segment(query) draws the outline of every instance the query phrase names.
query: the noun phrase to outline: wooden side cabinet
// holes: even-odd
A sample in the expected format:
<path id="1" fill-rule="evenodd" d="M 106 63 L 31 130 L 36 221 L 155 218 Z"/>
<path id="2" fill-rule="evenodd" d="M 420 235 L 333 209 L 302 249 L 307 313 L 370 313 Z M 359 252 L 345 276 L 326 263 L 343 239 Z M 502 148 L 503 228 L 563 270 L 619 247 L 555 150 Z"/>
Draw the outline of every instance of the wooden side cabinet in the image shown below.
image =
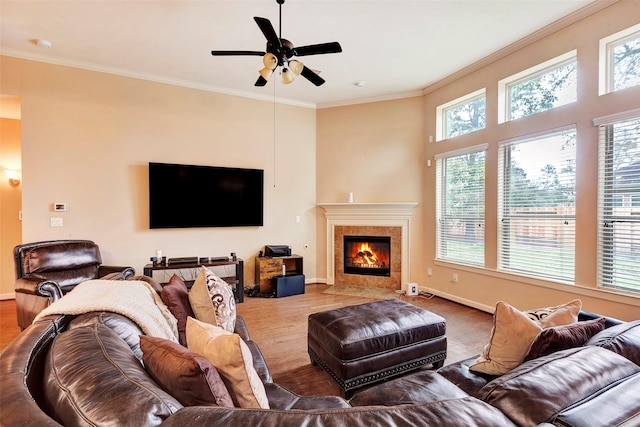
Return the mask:
<path id="1" fill-rule="evenodd" d="M 255 264 L 255 276 L 261 292 L 271 292 L 273 289 L 273 277 L 283 275 L 283 264 L 284 266 L 284 275 L 303 274 L 303 257 L 295 254 L 294 255 L 282 257 L 257 257 Z"/>

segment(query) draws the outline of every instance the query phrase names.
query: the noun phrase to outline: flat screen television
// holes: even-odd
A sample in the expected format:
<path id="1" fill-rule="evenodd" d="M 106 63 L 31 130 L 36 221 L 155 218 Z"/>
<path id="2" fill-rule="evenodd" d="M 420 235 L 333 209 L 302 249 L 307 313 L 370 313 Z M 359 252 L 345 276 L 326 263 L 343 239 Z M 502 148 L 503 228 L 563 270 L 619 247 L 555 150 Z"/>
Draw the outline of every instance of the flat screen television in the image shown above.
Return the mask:
<path id="1" fill-rule="evenodd" d="M 149 216 L 151 229 L 170 228 L 219 227 L 263 226 L 263 192 L 264 170 L 161 163 L 149 162 Z"/>

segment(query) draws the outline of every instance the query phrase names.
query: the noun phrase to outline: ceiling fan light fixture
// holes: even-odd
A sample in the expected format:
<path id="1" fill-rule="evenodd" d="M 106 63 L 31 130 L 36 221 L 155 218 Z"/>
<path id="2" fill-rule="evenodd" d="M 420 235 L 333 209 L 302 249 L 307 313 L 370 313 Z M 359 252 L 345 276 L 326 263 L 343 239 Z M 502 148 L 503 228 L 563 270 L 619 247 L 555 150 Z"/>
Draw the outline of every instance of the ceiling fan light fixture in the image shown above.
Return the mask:
<path id="1" fill-rule="evenodd" d="M 285 84 L 289 84 L 293 82 L 295 77 L 293 72 L 287 68 L 283 68 L 282 73 L 282 83 Z"/>
<path id="2" fill-rule="evenodd" d="M 288 62 L 289 68 L 296 76 L 300 75 L 305 65 L 301 62 L 296 60 L 291 60 Z"/>
<path id="3" fill-rule="evenodd" d="M 259 71 L 260 76 L 266 80 L 268 81 L 272 74 L 273 74 L 273 70 L 270 69 L 265 67 Z"/>
<path id="4" fill-rule="evenodd" d="M 263 57 L 263 63 L 266 69 L 273 70 L 277 67 L 278 63 L 278 59 L 277 58 L 274 54 L 270 53 L 266 53 Z"/>

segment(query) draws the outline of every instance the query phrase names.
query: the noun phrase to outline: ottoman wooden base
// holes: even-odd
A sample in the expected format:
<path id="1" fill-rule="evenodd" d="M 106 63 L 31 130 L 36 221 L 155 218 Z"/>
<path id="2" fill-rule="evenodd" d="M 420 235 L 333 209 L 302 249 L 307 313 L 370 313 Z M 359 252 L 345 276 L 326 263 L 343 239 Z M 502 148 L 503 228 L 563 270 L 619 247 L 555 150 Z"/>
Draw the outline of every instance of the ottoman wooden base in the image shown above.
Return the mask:
<path id="1" fill-rule="evenodd" d="M 400 375 L 430 363 L 437 367 L 442 366 L 446 357 L 447 343 L 445 333 L 446 329 L 445 318 L 400 300 L 392 299 L 341 308 L 309 315 L 308 332 L 308 350 L 312 363 L 322 366 L 339 385 L 345 397 L 349 399 L 351 392 L 355 389 Z"/>

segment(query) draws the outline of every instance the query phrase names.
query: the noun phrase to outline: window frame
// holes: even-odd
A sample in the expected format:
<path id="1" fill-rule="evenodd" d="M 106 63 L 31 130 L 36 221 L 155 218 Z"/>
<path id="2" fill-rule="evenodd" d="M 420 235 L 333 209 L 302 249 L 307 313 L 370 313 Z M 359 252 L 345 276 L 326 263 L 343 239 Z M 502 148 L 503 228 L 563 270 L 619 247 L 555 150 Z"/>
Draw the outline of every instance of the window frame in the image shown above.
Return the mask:
<path id="1" fill-rule="evenodd" d="M 577 129 L 575 125 L 570 125 L 538 132 L 498 142 L 498 186 L 497 199 L 498 203 L 497 228 L 497 270 L 509 274 L 516 274 L 532 278 L 556 281 L 572 285 L 575 284 L 575 263 L 576 249 L 575 245 L 576 231 L 576 222 L 575 200 L 573 215 L 557 215 L 552 218 L 573 222 L 573 269 L 570 276 L 545 274 L 520 268 L 510 268 L 503 263 L 505 259 L 510 258 L 505 252 L 511 253 L 512 249 L 511 245 L 505 246 L 505 229 L 508 228 L 508 235 L 512 233 L 511 224 L 513 215 L 505 213 L 507 209 L 507 195 L 505 189 L 507 182 L 507 168 L 510 163 L 505 158 L 505 152 L 510 146 L 534 141 L 573 131 L 577 135 Z M 542 213 L 527 213 L 525 217 L 530 218 L 549 219 L 548 214 Z"/>
<path id="2" fill-rule="evenodd" d="M 613 49 L 618 45 L 623 44 L 630 40 L 640 37 L 640 23 L 630 27 L 599 40 L 599 94 L 600 96 L 629 88 L 625 88 L 615 90 L 613 54 Z M 631 87 L 637 87 L 637 85 Z"/>
<path id="3" fill-rule="evenodd" d="M 596 284 L 599 289 L 621 293 L 640 294 L 640 288 L 637 289 L 614 283 L 614 276 L 618 277 L 618 272 L 615 272 L 615 254 L 613 249 L 615 240 L 622 237 L 611 232 L 609 224 L 613 223 L 636 224 L 640 224 L 640 219 L 634 219 L 633 214 L 634 199 L 638 200 L 640 193 L 640 183 L 631 188 L 625 189 L 631 194 L 627 194 L 629 204 L 616 205 L 618 198 L 622 201 L 625 195 L 620 193 L 621 189 L 612 184 L 616 173 L 613 169 L 612 160 L 615 148 L 614 131 L 613 126 L 635 121 L 640 122 L 640 108 L 592 120 L 594 125 L 599 127 L 598 138 L 598 196 L 597 213 L 598 217 L 597 256 L 597 265 Z M 616 208 L 621 209 L 630 208 L 631 211 L 629 217 L 623 216 L 613 212 Z M 633 240 L 628 233 L 623 236 L 625 243 L 631 245 L 640 243 L 640 239 Z M 627 270 L 622 269 L 621 277 L 634 268 L 627 266 Z"/>
<path id="4" fill-rule="evenodd" d="M 537 77 L 553 70 L 561 67 L 572 62 L 577 62 L 577 48 L 561 55 L 557 56 L 539 64 L 517 73 L 498 81 L 498 123 L 501 124 L 533 115 L 543 111 L 549 111 L 549 109 L 540 111 L 517 119 L 511 119 L 511 92 L 510 88 L 517 84 Z M 577 102 L 577 92 L 575 102 Z M 558 106 L 550 109 L 558 108 Z"/>
<path id="5" fill-rule="evenodd" d="M 443 169 L 442 162 L 452 158 L 474 153 L 478 153 L 483 152 L 485 157 L 483 169 L 482 188 L 481 190 L 483 199 L 482 208 L 482 215 L 483 233 L 485 233 L 486 216 L 486 183 L 487 151 L 490 144 L 479 144 L 467 148 L 448 152 L 436 155 L 436 227 L 436 260 L 479 267 L 485 267 L 485 257 L 486 235 L 483 235 L 482 244 L 482 261 L 477 263 L 462 259 L 458 259 L 443 255 L 441 251 L 443 244 L 444 235 L 447 231 L 442 228 L 443 220 L 443 216 L 450 216 L 444 212 L 446 199 L 447 189 L 444 183 L 444 177 L 447 171 Z M 465 218 L 465 215 L 456 217 L 457 218 Z"/>
<path id="6" fill-rule="evenodd" d="M 471 103 L 479 99 L 484 98 L 486 107 L 486 88 L 482 88 L 436 107 L 436 141 L 440 141 L 471 133 L 484 129 L 486 126 L 486 116 L 485 119 L 485 127 L 467 132 L 463 134 L 450 137 L 446 136 L 447 123 L 446 119 L 447 111 L 463 105 Z"/>

